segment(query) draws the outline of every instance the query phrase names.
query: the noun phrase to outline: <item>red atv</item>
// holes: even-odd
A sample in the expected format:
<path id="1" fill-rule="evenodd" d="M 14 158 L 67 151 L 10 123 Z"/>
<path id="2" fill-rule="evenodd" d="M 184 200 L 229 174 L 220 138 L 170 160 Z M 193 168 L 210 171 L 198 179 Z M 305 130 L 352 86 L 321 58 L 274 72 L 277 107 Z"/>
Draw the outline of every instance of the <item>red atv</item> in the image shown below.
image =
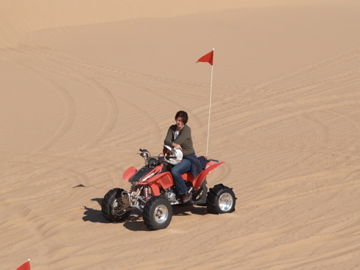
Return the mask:
<path id="1" fill-rule="evenodd" d="M 130 192 L 120 188 L 115 188 L 107 192 L 103 199 L 101 207 L 103 216 L 110 222 L 121 222 L 127 219 L 133 209 L 138 209 L 143 212 L 143 219 L 146 226 L 151 230 L 165 229 L 170 223 L 172 218 L 172 205 L 181 204 L 181 200 L 177 197 L 174 182 L 170 171 L 172 166 L 165 160 L 164 156 L 152 157 L 148 151 L 144 149 L 140 149 L 140 156 L 145 159 L 145 165 L 139 171 L 134 167 L 128 168 L 123 174 L 123 178 L 131 183 Z M 221 184 L 216 185 L 208 191 L 206 184 L 206 176 L 212 171 L 224 163 L 216 160 L 207 160 L 203 157 L 206 164 L 205 168 L 195 179 L 190 172 L 182 175 L 191 194 L 191 200 L 186 204 L 201 205 L 206 205 L 209 213 L 219 214 L 224 213 L 229 213 L 235 210 L 236 197 L 232 189 Z"/>

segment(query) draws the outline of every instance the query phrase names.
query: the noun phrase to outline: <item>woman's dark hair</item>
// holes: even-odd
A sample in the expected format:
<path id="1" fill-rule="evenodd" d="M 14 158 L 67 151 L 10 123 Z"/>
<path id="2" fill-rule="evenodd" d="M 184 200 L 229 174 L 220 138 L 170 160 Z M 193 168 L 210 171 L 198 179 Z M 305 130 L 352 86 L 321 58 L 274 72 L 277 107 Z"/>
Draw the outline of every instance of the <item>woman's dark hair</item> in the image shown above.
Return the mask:
<path id="1" fill-rule="evenodd" d="M 178 111 L 175 116 L 175 120 L 180 117 L 182 118 L 182 121 L 185 125 L 188 121 L 188 114 L 184 111 Z"/>

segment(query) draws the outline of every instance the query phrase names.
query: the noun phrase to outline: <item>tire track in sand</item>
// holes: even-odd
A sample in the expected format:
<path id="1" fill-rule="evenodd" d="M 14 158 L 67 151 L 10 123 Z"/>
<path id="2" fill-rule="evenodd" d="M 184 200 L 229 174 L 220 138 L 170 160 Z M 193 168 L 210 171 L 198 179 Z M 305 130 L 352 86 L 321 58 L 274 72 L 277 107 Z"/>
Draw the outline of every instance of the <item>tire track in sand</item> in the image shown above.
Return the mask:
<path id="1" fill-rule="evenodd" d="M 156 81 L 163 83 L 168 83 L 167 79 L 159 78 L 106 66 L 101 64 L 97 64 L 85 59 L 80 59 L 47 50 L 41 50 L 34 48 L 27 48 L 35 54 L 61 67 L 57 69 L 47 66 L 43 67 L 50 72 L 76 81 L 99 92 L 103 97 L 106 102 L 108 110 L 107 117 L 101 130 L 96 134 L 92 140 L 83 147 L 88 148 L 93 147 L 106 138 L 107 134 L 109 134 L 114 127 L 117 121 L 117 117 L 119 113 L 119 101 L 121 101 L 123 108 L 129 107 L 129 109 L 122 109 L 127 111 L 131 108 L 142 115 L 146 123 L 152 122 L 148 126 L 156 127 L 155 136 L 151 137 L 147 136 L 150 140 L 158 137 L 160 130 L 156 116 L 149 115 L 146 107 L 141 104 L 148 104 L 146 96 L 139 95 L 134 91 L 128 91 L 125 97 L 120 93 L 115 92 L 104 85 L 106 83 L 119 84 L 124 86 L 128 89 L 139 89 L 151 95 L 157 95 L 161 100 L 165 100 L 162 104 L 177 104 L 177 103 L 147 86 L 148 83 L 137 80 L 140 77 L 147 80 Z M 131 136 L 132 132 L 128 131 L 129 135 Z M 154 134 L 151 131 L 149 135 Z"/>
<path id="2" fill-rule="evenodd" d="M 63 120 L 60 125 L 54 133 L 51 138 L 50 138 L 38 148 L 33 150 L 32 153 L 47 150 L 66 134 L 70 130 L 73 125 L 76 115 L 76 110 L 75 103 L 73 98 L 67 89 L 63 87 L 54 79 L 53 79 L 49 73 L 42 70 L 37 66 L 38 63 L 31 62 L 24 60 L 28 52 L 18 49 L 12 49 L 13 53 L 11 56 L 14 62 L 33 73 L 37 77 L 53 86 L 55 90 L 56 90 L 64 105 L 64 115 Z"/>
<path id="3" fill-rule="evenodd" d="M 116 100 L 109 89 L 107 88 L 92 77 L 85 74 L 85 72 L 81 72 L 65 62 L 58 61 L 56 57 L 50 54 L 41 53 L 37 50 L 32 48 L 27 48 L 26 53 L 32 54 L 35 58 L 40 59 L 39 63 L 26 64 L 35 71 L 42 74 L 42 78 L 47 80 L 61 90 L 61 94 L 67 101 L 71 97 L 68 90 L 61 86 L 56 80 L 60 81 L 63 79 L 69 79 L 81 84 L 97 92 L 105 102 L 107 110 L 106 117 L 100 130 L 91 138 L 90 142 L 85 143 L 85 148 L 89 148 L 93 147 L 103 140 L 106 136 L 114 127 L 116 123 L 119 110 Z M 40 147 L 37 151 L 43 151 L 50 148 L 69 130 L 73 123 L 75 118 L 75 107 L 73 98 L 71 98 L 72 101 L 71 106 L 65 106 L 65 121 L 49 140 L 49 141 Z M 58 79 L 51 79 L 50 76 L 56 76 Z"/>

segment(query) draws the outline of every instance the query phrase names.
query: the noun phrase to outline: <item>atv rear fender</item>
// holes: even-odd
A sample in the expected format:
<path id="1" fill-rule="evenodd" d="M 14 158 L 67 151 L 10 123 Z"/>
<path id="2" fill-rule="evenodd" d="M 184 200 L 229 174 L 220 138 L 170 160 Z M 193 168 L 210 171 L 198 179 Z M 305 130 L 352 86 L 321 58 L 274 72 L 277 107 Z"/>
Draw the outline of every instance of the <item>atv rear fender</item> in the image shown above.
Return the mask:
<path id="1" fill-rule="evenodd" d="M 199 189 L 209 173 L 221 165 L 225 163 L 226 162 L 219 162 L 213 163 L 211 160 L 207 165 L 206 169 L 205 169 L 195 178 L 190 174 L 192 173 L 188 173 L 182 177 L 186 180 L 191 182 L 193 186 L 195 191 L 196 191 Z"/>

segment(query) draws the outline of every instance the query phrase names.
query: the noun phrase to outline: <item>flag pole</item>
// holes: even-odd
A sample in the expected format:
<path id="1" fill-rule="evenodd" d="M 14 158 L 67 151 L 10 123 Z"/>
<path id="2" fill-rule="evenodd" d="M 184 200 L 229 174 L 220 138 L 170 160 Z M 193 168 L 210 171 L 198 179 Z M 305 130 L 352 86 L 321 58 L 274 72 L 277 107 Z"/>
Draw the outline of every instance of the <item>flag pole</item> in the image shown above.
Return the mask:
<path id="1" fill-rule="evenodd" d="M 212 99 L 213 81 L 213 77 L 214 65 L 211 65 L 211 70 L 210 87 L 210 93 L 209 104 L 208 121 L 207 141 L 206 150 L 206 155 L 205 155 L 207 158 L 208 154 L 209 141 L 210 133 L 210 129 L 211 111 Z M 214 49 L 213 47 L 213 51 L 214 53 Z"/>
<path id="2" fill-rule="evenodd" d="M 213 64 L 214 50 L 216 49 L 212 48 L 214 49 L 200 58 L 199 58 L 197 62 L 204 62 L 208 63 L 212 66 L 211 70 L 210 89 L 210 99 L 209 103 L 208 122 L 207 139 L 206 150 L 206 158 L 208 155 L 209 140 L 210 132 L 210 124 L 211 112 L 212 98 L 213 80 Z"/>

